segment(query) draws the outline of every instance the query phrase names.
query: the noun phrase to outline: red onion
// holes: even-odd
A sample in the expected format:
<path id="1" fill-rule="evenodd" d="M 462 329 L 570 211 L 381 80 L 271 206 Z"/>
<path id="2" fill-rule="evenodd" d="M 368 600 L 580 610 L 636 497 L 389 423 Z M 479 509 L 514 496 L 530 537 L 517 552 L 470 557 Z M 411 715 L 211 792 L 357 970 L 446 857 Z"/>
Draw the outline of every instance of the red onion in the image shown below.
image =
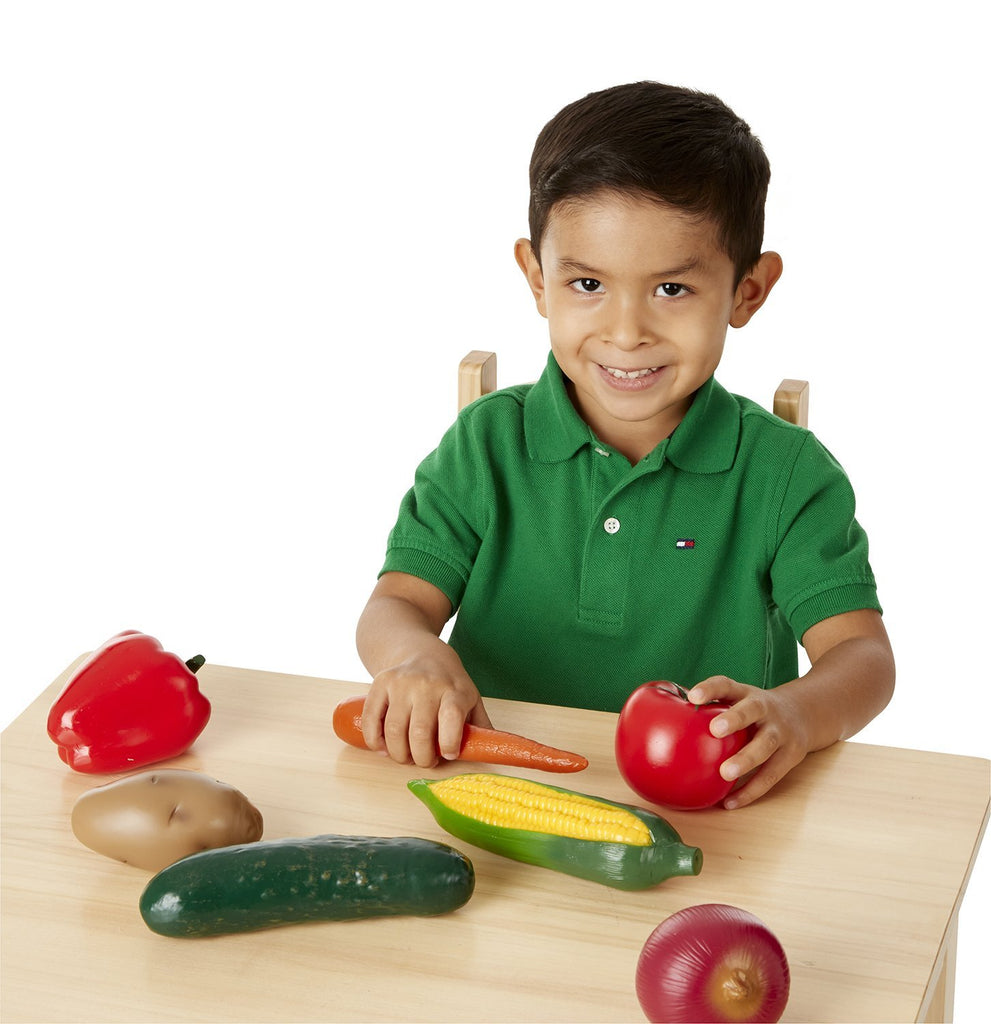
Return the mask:
<path id="1" fill-rule="evenodd" d="M 685 908 L 665 920 L 652 932 L 641 951 L 636 974 L 636 993 L 647 1019 L 655 1024 L 689 1024 L 702 1021 L 718 1024 L 771 1024 L 780 1020 L 788 999 L 790 979 L 789 966 L 781 943 L 757 917 L 741 908 L 720 904 L 707 904 Z"/>

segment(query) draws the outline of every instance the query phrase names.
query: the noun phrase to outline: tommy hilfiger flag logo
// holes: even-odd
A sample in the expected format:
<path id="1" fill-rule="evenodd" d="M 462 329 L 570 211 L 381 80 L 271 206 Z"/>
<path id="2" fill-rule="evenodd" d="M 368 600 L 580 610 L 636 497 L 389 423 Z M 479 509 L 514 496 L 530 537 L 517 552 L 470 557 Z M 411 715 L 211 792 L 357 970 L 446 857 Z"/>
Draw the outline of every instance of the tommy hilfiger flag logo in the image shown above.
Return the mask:
<path id="1" fill-rule="evenodd" d="M 675 546 L 679 549 L 693 549 L 696 543 L 694 538 L 685 538 L 683 539 L 677 539 Z"/>

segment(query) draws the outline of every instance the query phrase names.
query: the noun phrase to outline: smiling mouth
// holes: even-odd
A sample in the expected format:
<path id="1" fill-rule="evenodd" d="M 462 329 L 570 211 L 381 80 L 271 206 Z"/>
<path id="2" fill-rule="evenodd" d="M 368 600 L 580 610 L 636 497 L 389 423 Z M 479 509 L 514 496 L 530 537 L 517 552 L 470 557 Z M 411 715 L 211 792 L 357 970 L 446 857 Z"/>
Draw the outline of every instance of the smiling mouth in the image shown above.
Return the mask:
<path id="1" fill-rule="evenodd" d="M 659 366 L 627 371 L 616 368 L 605 366 L 601 366 L 604 371 L 614 377 L 621 380 L 632 380 L 644 377 L 656 372 L 662 368 Z"/>

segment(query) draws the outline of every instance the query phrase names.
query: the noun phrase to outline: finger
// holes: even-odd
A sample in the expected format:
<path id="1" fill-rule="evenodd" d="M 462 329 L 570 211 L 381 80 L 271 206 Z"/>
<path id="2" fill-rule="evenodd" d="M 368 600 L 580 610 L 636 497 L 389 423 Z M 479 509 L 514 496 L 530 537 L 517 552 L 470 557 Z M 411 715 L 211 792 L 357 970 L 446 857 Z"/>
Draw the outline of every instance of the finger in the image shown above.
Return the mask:
<path id="1" fill-rule="evenodd" d="M 749 805 L 767 793 L 793 768 L 801 761 L 801 757 L 796 758 L 781 751 L 769 760 L 738 789 L 734 790 L 724 802 L 724 807 L 728 809 L 736 809 Z"/>
<path id="2" fill-rule="evenodd" d="M 361 722 L 361 730 L 366 746 L 372 750 L 385 750 L 384 722 L 387 706 L 387 702 L 384 693 L 377 693 L 373 686 L 366 698 L 362 709 Z"/>
<path id="3" fill-rule="evenodd" d="M 758 732 L 753 739 L 720 765 L 720 774 L 725 780 L 730 781 L 741 778 L 759 767 L 770 759 L 778 751 L 779 744 L 774 735 L 770 730 L 765 729 Z"/>
<path id="4" fill-rule="evenodd" d="M 388 707 L 384 721 L 384 738 L 385 746 L 390 758 L 399 763 L 408 764 L 412 760 L 409 743 L 410 713 L 408 706 L 391 703 Z"/>
<path id="5" fill-rule="evenodd" d="M 459 757 L 463 741 L 466 716 L 465 710 L 456 700 L 449 697 L 442 700 L 437 719 L 437 740 L 441 756 L 448 760 L 454 760 Z"/>
<path id="6" fill-rule="evenodd" d="M 493 724 L 480 698 L 470 713 L 467 720 L 473 724 L 485 728 L 493 728 Z"/>
<path id="7" fill-rule="evenodd" d="M 744 685 L 726 676 L 712 676 L 698 683 L 687 693 L 688 699 L 695 704 L 703 704 L 718 700 L 731 700 L 738 699 L 746 693 L 747 689 Z"/>
<path id="8" fill-rule="evenodd" d="M 427 768 L 435 766 L 438 761 L 438 711 L 435 703 L 422 701 L 414 705 L 408 727 L 408 747 L 410 758 L 418 767 Z"/>
<path id="9" fill-rule="evenodd" d="M 709 731 L 714 737 L 721 738 L 746 729 L 760 721 L 764 713 L 763 708 L 759 700 L 746 697 L 713 718 L 709 724 Z"/>

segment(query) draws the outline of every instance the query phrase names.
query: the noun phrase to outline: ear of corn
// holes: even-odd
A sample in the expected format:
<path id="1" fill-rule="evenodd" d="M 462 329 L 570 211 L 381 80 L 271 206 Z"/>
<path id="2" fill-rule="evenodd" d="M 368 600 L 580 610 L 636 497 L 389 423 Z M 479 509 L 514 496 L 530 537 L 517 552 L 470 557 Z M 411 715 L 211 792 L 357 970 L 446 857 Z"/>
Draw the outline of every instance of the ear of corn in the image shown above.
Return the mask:
<path id="1" fill-rule="evenodd" d="M 581 839 L 645 846 L 651 843 L 650 831 L 643 821 L 622 807 L 577 793 L 558 790 L 526 779 L 490 774 L 464 774 L 441 780 L 431 786 L 433 794 L 449 808 L 485 824 Z"/>
<path id="2" fill-rule="evenodd" d="M 643 889 L 676 875 L 697 874 L 701 868 L 701 850 L 683 844 L 677 832 L 664 819 L 648 811 L 521 778 L 489 773 L 472 773 L 435 780 L 412 780 L 408 788 L 425 803 L 443 829 L 460 839 L 509 858 L 546 867 L 622 889 Z"/>

